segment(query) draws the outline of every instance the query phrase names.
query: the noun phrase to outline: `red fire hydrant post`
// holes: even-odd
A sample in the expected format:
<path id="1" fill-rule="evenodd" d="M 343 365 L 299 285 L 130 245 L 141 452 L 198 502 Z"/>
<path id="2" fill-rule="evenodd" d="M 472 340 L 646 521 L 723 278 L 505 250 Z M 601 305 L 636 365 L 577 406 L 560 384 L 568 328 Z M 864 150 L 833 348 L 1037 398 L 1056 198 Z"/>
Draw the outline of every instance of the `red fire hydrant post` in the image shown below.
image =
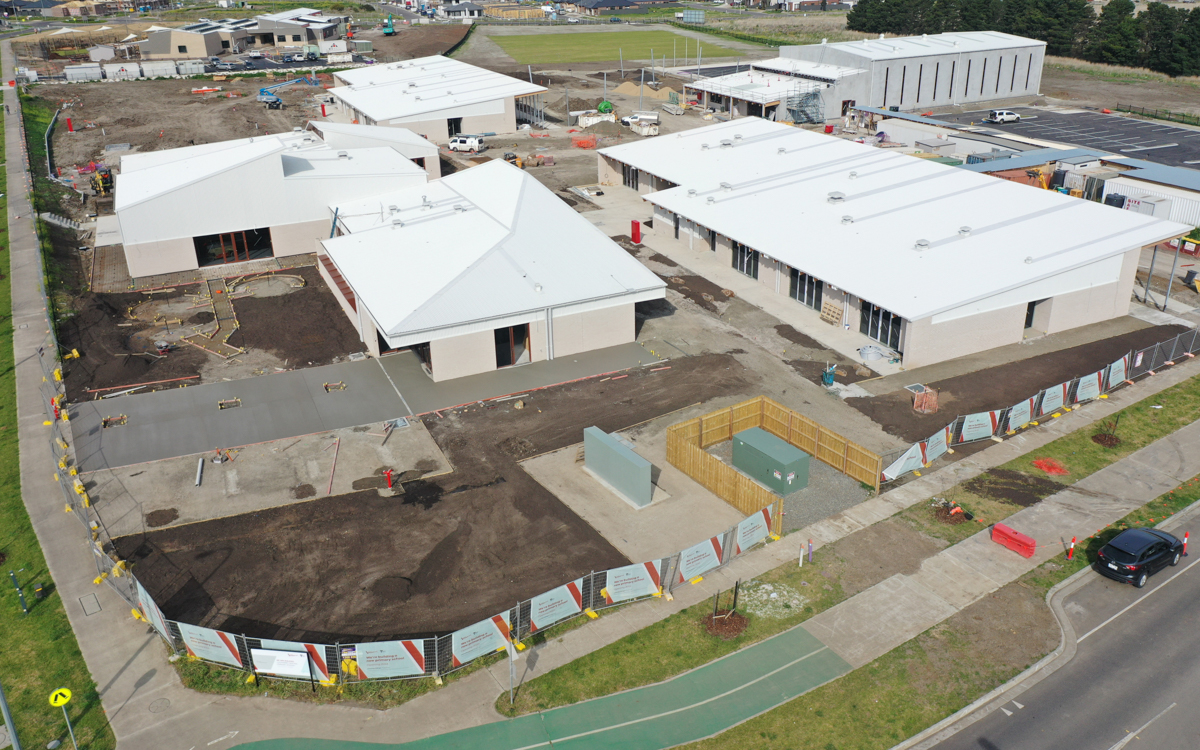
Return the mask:
<path id="1" fill-rule="evenodd" d="M 391 469 L 387 469 L 385 472 L 388 487 L 390 490 L 393 486 L 392 479 L 392 475 L 393 471 Z"/>
<path id="2" fill-rule="evenodd" d="M 1067 557 L 1068 560 L 1073 560 L 1073 553 L 1075 548 L 1076 542 L 1076 537 L 1073 536 L 1068 550 Z"/>
<path id="3" fill-rule="evenodd" d="M 641 223 L 637 220 L 631 220 L 631 237 L 634 244 L 641 244 Z"/>
<path id="4" fill-rule="evenodd" d="M 68 130 L 68 132 L 73 133 L 73 126 L 71 118 L 66 118 L 66 122 Z"/>

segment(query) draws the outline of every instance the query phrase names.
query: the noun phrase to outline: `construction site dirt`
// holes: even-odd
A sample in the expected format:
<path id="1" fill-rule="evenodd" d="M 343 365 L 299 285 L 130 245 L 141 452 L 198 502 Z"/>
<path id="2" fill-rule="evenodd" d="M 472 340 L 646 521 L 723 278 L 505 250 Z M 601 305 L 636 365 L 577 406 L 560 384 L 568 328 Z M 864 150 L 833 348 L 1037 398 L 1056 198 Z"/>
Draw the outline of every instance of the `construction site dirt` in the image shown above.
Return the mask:
<path id="1" fill-rule="evenodd" d="M 414 27 L 397 24 L 396 29 L 397 33 L 392 37 L 385 36 L 382 30 L 355 31 L 355 39 L 372 41 L 373 55 L 384 60 L 402 60 L 444 54 L 458 46 L 472 29 L 470 25 L 423 25 Z"/>
<path id="2" fill-rule="evenodd" d="M 939 392 L 939 412 L 932 414 L 919 414 L 912 408 L 912 394 L 903 390 L 875 397 L 849 398 L 846 402 L 868 416 L 890 434 L 912 442 L 924 440 L 959 415 L 1005 408 L 1034 395 L 1040 390 L 1099 370 L 1131 351 L 1168 340 L 1187 329 L 1177 324 L 1145 328 L 1102 340 L 974 372 L 927 385 Z"/>
<path id="3" fill-rule="evenodd" d="M 65 351 L 77 350 L 80 357 L 67 359 L 63 366 L 68 402 L 96 398 L 101 393 L 118 393 L 124 388 L 154 382 L 138 392 L 234 377 L 244 377 L 276 371 L 329 364 L 363 348 L 358 336 L 314 267 L 288 269 L 287 276 L 303 278 L 304 286 L 286 288 L 282 293 L 265 290 L 262 295 L 235 297 L 233 303 L 239 326 L 228 342 L 248 352 L 225 360 L 186 341 L 198 326 L 203 331 L 213 324 L 213 309 L 197 296 L 208 291 L 201 285 L 178 286 L 149 293 L 102 294 L 84 292 L 73 300 L 73 313 L 59 324 L 59 341 Z M 154 344 L 163 339 L 172 347 L 166 355 L 159 353 Z"/>
<path id="4" fill-rule="evenodd" d="M 614 431 L 711 398 L 750 391 L 756 376 L 729 355 L 703 355 L 679 360 L 666 370 L 635 370 L 619 381 L 592 379 L 558 386 L 499 403 L 485 403 L 426 417 L 426 426 L 455 469 L 447 475 L 411 481 L 392 497 L 387 489 L 375 489 L 117 538 L 113 544 L 118 555 L 134 564 L 134 571 L 168 617 L 251 636 L 319 641 L 368 640 L 443 633 L 467 626 L 578 576 L 629 563 L 619 551 L 521 468 L 516 459 L 577 444 L 588 425 Z"/>

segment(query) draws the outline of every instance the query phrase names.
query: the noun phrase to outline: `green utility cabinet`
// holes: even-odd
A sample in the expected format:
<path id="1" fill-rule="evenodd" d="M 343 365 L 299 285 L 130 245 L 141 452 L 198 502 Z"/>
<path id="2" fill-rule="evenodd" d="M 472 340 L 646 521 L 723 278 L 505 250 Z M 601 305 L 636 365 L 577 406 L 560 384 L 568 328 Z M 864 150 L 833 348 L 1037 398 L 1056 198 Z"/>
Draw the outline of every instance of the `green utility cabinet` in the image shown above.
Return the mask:
<path id="1" fill-rule="evenodd" d="M 781 495 L 787 495 L 808 486 L 810 455 L 783 440 L 760 428 L 755 427 L 735 434 L 733 438 L 733 466 Z"/>

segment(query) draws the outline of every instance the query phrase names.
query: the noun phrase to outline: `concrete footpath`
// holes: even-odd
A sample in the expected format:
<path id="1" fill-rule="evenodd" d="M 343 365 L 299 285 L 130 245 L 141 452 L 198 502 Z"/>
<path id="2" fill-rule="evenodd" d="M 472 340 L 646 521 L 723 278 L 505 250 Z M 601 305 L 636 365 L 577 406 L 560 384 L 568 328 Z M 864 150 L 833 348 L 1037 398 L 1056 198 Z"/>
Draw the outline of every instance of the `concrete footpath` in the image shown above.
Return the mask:
<path id="1" fill-rule="evenodd" d="M 6 87 L 3 98 L 11 113 L 6 122 L 7 169 L 22 492 L 51 573 L 122 750 L 126 748 L 229 748 L 235 743 L 297 736 L 371 742 L 408 742 L 455 730 L 493 723 L 497 731 L 509 725 L 492 708 L 496 696 L 509 686 L 506 663 L 470 675 L 399 707 L 384 712 L 352 705 L 320 706 L 266 698 L 241 699 L 192 692 L 183 687 L 159 638 L 130 616 L 128 606 L 106 586 L 95 586 L 91 547 L 76 518 L 63 513 L 37 389 L 43 375 L 32 353 L 45 339 L 45 313 L 37 290 L 40 259 L 27 196 L 28 177 L 22 165 L 16 90 Z M 1196 374 L 1200 365 L 1192 360 L 1038 428 L 890 491 L 745 556 L 698 584 L 677 591 L 674 601 L 656 600 L 631 605 L 524 653 L 518 663 L 518 675 L 527 680 L 602 647 L 732 585 L 795 559 L 799 541 L 812 537 L 819 548 L 942 492 L 947 488 Z M 1062 549 L 1049 545 L 1031 562 L 974 537 L 933 557 L 914 576 L 896 576 L 809 621 L 803 628 L 849 665 L 864 664 Z M 1084 536 L 1161 492 L 1163 487 L 1200 472 L 1197 429 L 1188 428 L 1089 478 L 1090 483 L 1063 492 L 1013 517 L 1010 524 L 1045 543 L 1076 534 Z M 87 616 L 79 599 L 95 592 L 102 610 Z M 2 43 L 4 80 L 14 79 L 10 45 Z M 31 747 L 50 738 L 22 738 Z M 914 606 L 907 601 L 910 592 L 925 604 Z M 863 629 L 864 621 L 878 623 L 878 629 Z"/>

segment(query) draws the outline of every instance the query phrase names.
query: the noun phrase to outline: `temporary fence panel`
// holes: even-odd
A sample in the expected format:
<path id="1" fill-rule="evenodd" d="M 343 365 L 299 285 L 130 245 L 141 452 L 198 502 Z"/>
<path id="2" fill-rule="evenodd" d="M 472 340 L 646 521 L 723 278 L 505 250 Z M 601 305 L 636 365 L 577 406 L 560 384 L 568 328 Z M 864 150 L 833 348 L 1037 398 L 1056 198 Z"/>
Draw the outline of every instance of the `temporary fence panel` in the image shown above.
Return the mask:
<path id="1" fill-rule="evenodd" d="M 773 534 L 774 522 L 773 514 L 777 513 L 778 504 L 763 509 L 749 516 L 736 525 L 733 544 L 734 556 L 743 554 Z"/>
<path id="2" fill-rule="evenodd" d="M 721 537 L 714 536 L 682 551 L 677 576 L 672 582 L 673 586 L 685 583 L 713 569 L 721 566 L 724 555 Z"/>
<path id="3" fill-rule="evenodd" d="M 1075 389 L 1073 397 L 1073 403 L 1077 403 L 1098 398 L 1102 391 L 1105 378 L 1105 371 L 1101 370 L 1080 378 Z"/>
<path id="4" fill-rule="evenodd" d="M 965 415 L 957 442 L 970 442 L 988 438 L 994 435 L 1000 425 L 1001 411 L 990 411 Z"/>
<path id="5" fill-rule="evenodd" d="M 942 428 L 928 438 L 925 444 L 925 451 L 924 460 L 926 464 L 930 463 L 946 453 L 948 449 L 949 432 L 949 428 Z"/>
<path id="6" fill-rule="evenodd" d="M 381 680 L 423 676 L 427 674 L 427 663 L 436 663 L 436 656 L 429 660 L 426 643 L 436 649 L 437 639 L 415 639 L 353 644 L 341 647 L 341 671 L 345 679 L 360 680 Z"/>
<path id="7" fill-rule="evenodd" d="M 245 666 L 240 650 L 235 640 L 236 635 L 184 623 L 176 623 L 180 632 L 180 636 L 189 656 L 204 660 L 241 668 Z"/>
<path id="8" fill-rule="evenodd" d="M 600 591 L 606 603 L 610 604 L 661 594 L 662 588 L 662 575 L 661 570 L 663 559 L 625 566 L 607 571 L 605 586 Z"/>
<path id="9" fill-rule="evenodd" d="M 531 634 L 548 628 L 553 625 L 582 613 L 583 605 L 582 579 L 578 579 L 534 597 L 530 600 L 527 633 Z M 524 635 L 518 631 L 518 638 Z"/>
<path id="10" fill-rule="evenodd" d="M 134 580 L 138 595 L 140 609 L 149 624 L 166 640 L 170 641 L 171 637 L 164 617 L 154 601 L 138 581 Z"/>
<path id="11" fill-rule="evenodd" d="M 1067 393 L 1070 382 L 1066 382 L 1046 389 L 1042 392 L 1038 415 L 1043 416 L 1053 413 L 1062 408 L 1066 401 Z"/>
<path id="12" fill-rule="evenodd" d="M 478 658 L 505 648 L 510 639 L 509 612 L 504 612 L 454 632 L 451 637 L 452 659 L 453 668 L 457 669 Z"/>

